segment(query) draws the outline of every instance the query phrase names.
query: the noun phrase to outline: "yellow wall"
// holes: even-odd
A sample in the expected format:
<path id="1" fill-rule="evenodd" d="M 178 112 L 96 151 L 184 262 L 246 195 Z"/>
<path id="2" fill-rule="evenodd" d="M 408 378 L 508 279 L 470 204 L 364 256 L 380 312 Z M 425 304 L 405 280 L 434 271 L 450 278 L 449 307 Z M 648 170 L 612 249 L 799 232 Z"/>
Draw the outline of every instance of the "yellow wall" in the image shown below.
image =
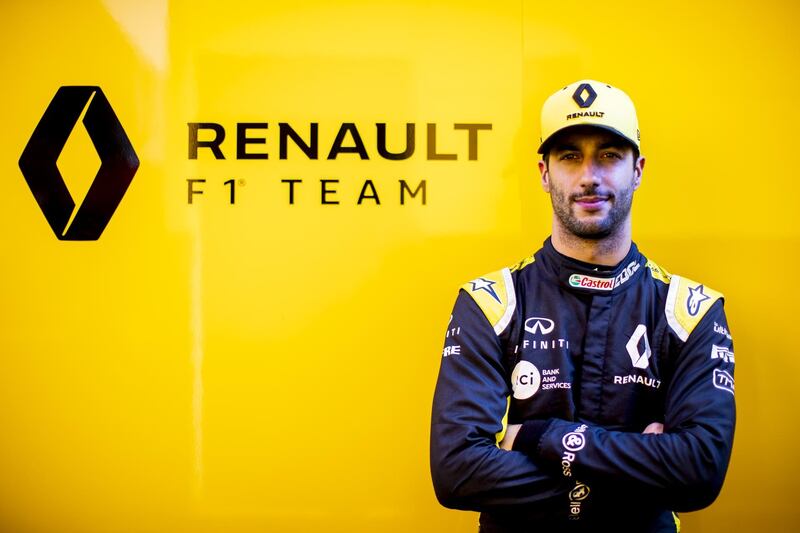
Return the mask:
<path id="1" fill-rule="evenodd" d="M 798 120 L 798 8 L 788 1 L 645 4 L 641 2 L 232 2 L 106 0 L 102 2 L 6 2 L 3 7 L 0 100 L 5 103 L 0 154 L 0 296 L 0 523 L 2 531 L 114 532 L 293 531 L 476 531 L 476 514 L 445 510 L 435 502 L 428 471 L 428 418 L 446 321 L 460 283 L 531 253 L 549 233 L 549 201 L 537 185 L 538 108 L 545 97 L 559 87 L 586 76 L 623 87 L 637 102 L 647 165 L 634 210 L 634 238 L 646 254 L 669 269 L 724 291 L 737 353 L 738 427 L 731 466 L 722 494 L 710 509 L 683 516 L 686 531 L 790 530 L 800 516 L 794 498 L 800 393 L 794 383 L 800 361 L 793 332 L 798 291 L 792 268 L 800 261 L 794 138 Z M 60 242 L 47 224 L 17 165 L 20 155 L 55 91 L 62 85 L 100 85 L 142 161 L 130 188 L 99 241 Z M 78 203 L 100 164 L 82 127 L 76 127 L 58 165 Z M 319 123 L 320 159 L 311 162 L 292 146 L 286 161 L 278 158 L 278 122 L 306 131 L 310 122 Z M 224 162 L 202 149 L 195 161 L 187 158 L 188 122 L 215 122 L 225 126 Z M 383 161 L 375 151 L 377 122 L 388 123 L 390 148 L 402 144 L 405 123 L 417 124 L 417 151 L 408 161 Z M 248 148 L 269 153 L 269 160 L 235 160 L 235 135 L 238 122 L 267 122 L 266 143 Z M 363 161 L 353 153 L 325 159 L 339 126 L 355 122 L 371 158 Z M 468 160 L 467 132 L 453 130 L 453 123 L 491 123 L 478 137 L 478 159 Z M 399 179 L 427 183 L 427 202 L 399 202 Z M 425 158 L 426 123 L 437 124 L 438 151 L 458 154 L 454 162 Z M 338 205 L 320 205 L 320 179 L 338 179 Z M 355 203 L 366 179 L 373 180 L 381 202 Z M 204 194 L 187 203 L 187 179 L 206 179 Z M 302 179 L 292 206 L 282 179 Z M 228 204 L 228 179 L 236 179 L 236 205 Z"/>

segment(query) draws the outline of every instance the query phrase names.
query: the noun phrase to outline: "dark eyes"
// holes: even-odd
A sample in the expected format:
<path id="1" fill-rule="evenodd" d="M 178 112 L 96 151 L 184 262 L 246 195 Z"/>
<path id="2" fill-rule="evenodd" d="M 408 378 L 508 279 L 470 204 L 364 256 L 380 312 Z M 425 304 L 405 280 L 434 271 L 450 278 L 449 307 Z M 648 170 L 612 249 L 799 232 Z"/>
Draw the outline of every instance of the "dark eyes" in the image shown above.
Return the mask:
<path id="1" fill-rule="evenodd" d="M 620 160 L 624 158 L 620 153 L 612 151 L 607 151 L 600 154 L 600 159 L 615 159 Z M 568 152 L 563 154 L 559 158 L 559 160 L 574 160 L 579 158 L 581 156 L 577 153 Z"/>

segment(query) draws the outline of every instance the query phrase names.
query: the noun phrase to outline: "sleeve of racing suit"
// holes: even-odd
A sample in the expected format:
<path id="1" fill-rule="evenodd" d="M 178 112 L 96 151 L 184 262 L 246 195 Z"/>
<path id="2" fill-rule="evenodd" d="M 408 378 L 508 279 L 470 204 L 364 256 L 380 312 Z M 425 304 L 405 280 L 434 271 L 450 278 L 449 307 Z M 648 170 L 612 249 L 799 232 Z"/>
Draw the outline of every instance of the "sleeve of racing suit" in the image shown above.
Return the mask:
<path id="1" fill-rule="evenodd" d="M 455 304 L 447 336 L 434 396 L 431 422 L 430 463 L 434 489 L 441 504 L 450 508 L 482 511 L 501 506 L 539 501 L 568 491 L 568 484 L 560 477 L 558 469 L 543 469 L 524 453 L 498 448 L 496 437 L 502 430 L 509 389 L 502 361 L 503 349 L 494 330 L 475 302 L 465 291 L 461 290 Z"/>
<path id="2" fill-rule="evenodd" d="M 735 424 L 735 408 L 733 378 L 733 347 L 727 329 L 722 300 L 715 303 L 688 338 L 680 351 L 665 402 L 664 434 L 643 434 L 606 430 L 601 427 L 556 419 L 550 420 L 548 424 L 526 423 L 520 432 L 528 446 L 519 446 L 537 461 L 561 465 L 565 476 L 575 475 L 583 479 L 591 478 L 633 482 L 638 487 L 654 490 L 656 495 L 676 511 L 692 511 L 708 506 L 717 496 L 721 488 L 730 458 Z M 714 331 L 719 323 L 724 334 Z"/>

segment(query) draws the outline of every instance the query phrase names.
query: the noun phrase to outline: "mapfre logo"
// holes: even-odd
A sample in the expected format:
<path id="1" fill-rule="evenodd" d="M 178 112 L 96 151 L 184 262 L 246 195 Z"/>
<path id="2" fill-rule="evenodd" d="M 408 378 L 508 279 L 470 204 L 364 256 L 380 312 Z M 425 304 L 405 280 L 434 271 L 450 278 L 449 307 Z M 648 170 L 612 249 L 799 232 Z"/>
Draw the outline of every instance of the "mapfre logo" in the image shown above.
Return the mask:
<path id="1" fill-rule="evenodd" d="M 40 208 L 58 239 L 75 241 L 98 240 L 122 199 L 139 166 L 139 161 L 125 132 L 100 87 L 94 86 L 64 86 L 57 91 L 34 131 L 19 160 L 19 166 Z M 101 165 L 81 205 L 77 206 L 56 164 L 60 154 L 77 123 L 81 119 L 101 161 Z"/>

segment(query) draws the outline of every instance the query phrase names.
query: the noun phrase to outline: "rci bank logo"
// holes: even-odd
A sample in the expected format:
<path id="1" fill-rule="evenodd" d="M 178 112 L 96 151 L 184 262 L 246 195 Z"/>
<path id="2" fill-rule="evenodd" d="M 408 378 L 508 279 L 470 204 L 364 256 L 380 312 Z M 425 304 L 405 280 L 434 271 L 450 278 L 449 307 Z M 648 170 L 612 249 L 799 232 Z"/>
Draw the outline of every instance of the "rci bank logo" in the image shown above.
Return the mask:
<path id="1" fill-rule="evenodd" d="M 38 204 L 58 239 L 75 241 L 98 240 L 123 197 L 139 166 L 139 161 L 127 136 L 103 92 L 98 86 L 64 86 L 58 90 L 35 129 L 19 160 L 19 166 Z M 101 165 L 81 205 L 77 207 L 56 163 L 71 133 L 81 117 L 84 125 L 101 161 Z"/>

